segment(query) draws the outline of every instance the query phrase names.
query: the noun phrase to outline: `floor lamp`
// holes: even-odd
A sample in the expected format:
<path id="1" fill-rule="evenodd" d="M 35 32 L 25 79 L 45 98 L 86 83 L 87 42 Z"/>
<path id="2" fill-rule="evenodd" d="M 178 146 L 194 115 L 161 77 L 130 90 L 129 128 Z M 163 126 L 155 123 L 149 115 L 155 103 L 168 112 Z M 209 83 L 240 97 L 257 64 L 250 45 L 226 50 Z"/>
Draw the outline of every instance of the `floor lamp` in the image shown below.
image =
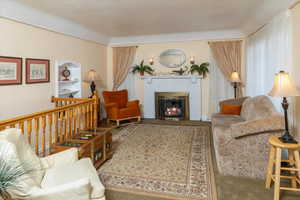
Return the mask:
<path id="1" fill-rule="evenodd" d="M 237 91 L 238 83 L 242 82 L 241 81 L 239 77 L 239 76 L 238 72 L 234 71 L 234 73 L 233 71 L 230 78 L 230 82 L 233 84 L 234 90 L 234 97 L 236 100 L 237 96 Z"/>
<path id="2" fill-rule="evenodd" d="M 288 74 L 289 73 L 283 72 L 285 71 L 280 71 L 275 77 L 274 81 L 274 85 L 272 89 L 269 94 L 270 96 L 275 97 L 282 97 L 283 101 L 282 102 L 282 107 L 284 111 L 285 125 L 285 130 L 283 136 L 279 138 L 282 142 L 287 143 L 298 143 L 289 132 L 288 117 L 287 112 L 289 105 L 288 100 L 287 102 L 287 97 L 298 96 L 300 96 L 300 92 L 299 91 L 292 83 Z"/>

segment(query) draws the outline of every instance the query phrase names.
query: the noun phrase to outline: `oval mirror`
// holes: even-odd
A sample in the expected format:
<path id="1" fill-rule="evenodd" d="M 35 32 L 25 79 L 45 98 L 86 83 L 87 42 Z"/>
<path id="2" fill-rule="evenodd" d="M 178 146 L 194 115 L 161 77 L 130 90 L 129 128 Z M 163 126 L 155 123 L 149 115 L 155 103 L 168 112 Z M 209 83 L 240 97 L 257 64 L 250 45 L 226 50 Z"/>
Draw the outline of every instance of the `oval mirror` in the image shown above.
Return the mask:
<path id="1" fill-rule="evenodd" d="M 159 57 L 159 63 L 164 66 L 171 68 L 176 68 L 182 66 L 186 61 L 186 57 L 185 53 L 181 50 L 174 49 L 170 49 L 161 53 Z"/>

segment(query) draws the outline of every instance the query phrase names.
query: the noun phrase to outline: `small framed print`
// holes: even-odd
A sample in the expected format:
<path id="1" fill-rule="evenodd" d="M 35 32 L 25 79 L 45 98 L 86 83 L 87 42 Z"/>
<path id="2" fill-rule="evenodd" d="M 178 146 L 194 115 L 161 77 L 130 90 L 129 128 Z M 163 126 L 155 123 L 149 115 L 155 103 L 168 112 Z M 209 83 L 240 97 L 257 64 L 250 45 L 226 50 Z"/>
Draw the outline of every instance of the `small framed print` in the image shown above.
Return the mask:
<path id="1" fill-rule="evenodd" d="M 27 84 L 38 83 L 45 83 L 50 81 L 50 62 L 49 60 L 39 59 L 35 59 L 27 58 L 26 61 L 26 82 Z"/>
<path id="2" fill-rule="evenodd" d="M 22 58 L 12 57 L 6 57 L 0 56 L 0 85 L 7 85 L 22 84 Z"/>

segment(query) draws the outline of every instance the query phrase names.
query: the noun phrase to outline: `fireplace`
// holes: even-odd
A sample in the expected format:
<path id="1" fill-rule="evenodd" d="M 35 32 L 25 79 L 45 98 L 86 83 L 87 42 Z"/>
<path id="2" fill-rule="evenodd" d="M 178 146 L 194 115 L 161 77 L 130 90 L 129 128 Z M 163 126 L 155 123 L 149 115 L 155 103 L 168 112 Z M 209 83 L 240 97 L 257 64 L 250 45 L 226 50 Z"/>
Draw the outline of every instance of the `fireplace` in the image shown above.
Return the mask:
<path id="1" fill-rule="evenodd" d="M 167 120 L 189 120 L 189 93 L 183 92 L 155 92 L 155 111 L 156 119 Z"/>

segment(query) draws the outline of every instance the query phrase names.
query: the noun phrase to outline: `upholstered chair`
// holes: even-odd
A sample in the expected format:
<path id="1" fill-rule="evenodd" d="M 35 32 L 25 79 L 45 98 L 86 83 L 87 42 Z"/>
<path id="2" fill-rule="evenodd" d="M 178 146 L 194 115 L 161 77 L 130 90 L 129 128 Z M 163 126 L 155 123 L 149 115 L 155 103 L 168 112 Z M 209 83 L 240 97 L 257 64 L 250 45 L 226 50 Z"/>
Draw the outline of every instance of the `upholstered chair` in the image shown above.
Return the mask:
<path id="1" fill-rule="evenodd" d="M 279 136 L 282 134 L 284 127 L 284 119 L 282 114 L 278 113 L 270 99 L 266 96 L 257 96 L 238 99 L 231 99 L 220 102 L 220 106 L 223 104 L 242 105 L 241 111 L 240 115 L 231 115 L 219 113 L 213 114 L 212 119 L 213 140 L 218 170 L 222 175 L 240 176 L 264 179 L 266 175 L 266 171 L 268 163 L 269 146 L 268 139 L 271 135 Z"/>
<path id="2" fill-rule="evenodd" d="M 39 158 L 32 149 L 26 138 L 22 134 L 20 130 L 16 129 L 7 129 L 0 132 L 0 150 L 4 151 L 5 155 L 3 159 L 7 162 L 17 166 L 22 166 L 26 172 L 31 172 L 22 176 L 17 179 L 17 188 L 9 188 L 8 191 L 11 195 L 13 199 L 48 200 L 61 200 L 65 199 L 80 200 L 105 200 L 104 191 L 104 187 L 100 181 L 97 172 L 89 158 L 78 160 L 78 153 L 76 148 L 72 148 L 68 150 L 42 158 Z"/>
<path id="3" fill-rule="evenodd" d="M 126 90 L 122 90 L 118 91 L 104 91 L 103 94 L 104 99 L 105 103 L 104 106 L 107 114 L 108 122 L 112 121 L 116 121 L 118 127 L 120 125 L 120 121 L 125 120 L 133 119 L 137 119 L 139 122 L 141 118 L 140 115 L 139 100 L 132 101 L 128 101 L 128 91 Z"/>

